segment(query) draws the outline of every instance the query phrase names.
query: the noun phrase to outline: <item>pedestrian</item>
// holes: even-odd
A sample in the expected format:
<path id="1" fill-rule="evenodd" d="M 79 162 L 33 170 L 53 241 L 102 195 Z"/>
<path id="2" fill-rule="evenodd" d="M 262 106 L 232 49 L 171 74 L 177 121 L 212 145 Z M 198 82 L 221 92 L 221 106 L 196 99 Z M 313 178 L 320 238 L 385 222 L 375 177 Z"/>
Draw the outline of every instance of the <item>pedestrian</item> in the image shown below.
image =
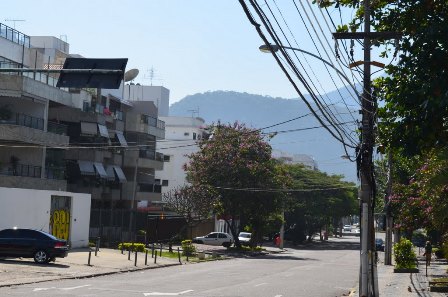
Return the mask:
<path id="1" fill-rule="evenodd" d="M 430 266 L 432 251 L 432 246 L 430 241 L 427 241 L 425 247 L 425 251 L 424 256 L 426 256 L 426 265 L 429 266 Z"/>

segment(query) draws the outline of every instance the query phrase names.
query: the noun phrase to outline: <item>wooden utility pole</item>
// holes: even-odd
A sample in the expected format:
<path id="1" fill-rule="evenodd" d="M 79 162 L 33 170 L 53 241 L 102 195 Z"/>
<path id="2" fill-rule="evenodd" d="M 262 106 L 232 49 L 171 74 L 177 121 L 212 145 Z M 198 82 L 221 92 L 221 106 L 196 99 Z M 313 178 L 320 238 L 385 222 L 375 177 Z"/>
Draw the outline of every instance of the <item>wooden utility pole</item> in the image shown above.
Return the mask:
<path id="1" fill-rule="evenodd" d="M 364 65 L 363 82 L 363 91 L 361 100 L 362 114 L 362 118 L 361 137 L 359 147 L 359 152 L 357 158 L 361 186 L 359 192 L 359 197 L 361 205 L 361 248 L 360 261 L 361 267 L 360 272 L 359 297 L 366 297 L 378 296 L 378 290 L 375 255 L 375 240 L 373 210 L 373 203 L 375 186 L 373 160 L 373 150 L 375 143 L 374 129 L 376 109 L 376 99 L 372 96 L 371 83 L 371 65 L 376 63 L 372 63 L 371 58 L 371 39 L 377 39 L 398 38 L 398 34 L 391 32 L 371 32 L 370 28 L 371 16 L 369 0 L 364 0 L 364 32 L 342 33 L 333 33 L 334 39 L 363 39 L 364 61 L 359 62 Z"/>

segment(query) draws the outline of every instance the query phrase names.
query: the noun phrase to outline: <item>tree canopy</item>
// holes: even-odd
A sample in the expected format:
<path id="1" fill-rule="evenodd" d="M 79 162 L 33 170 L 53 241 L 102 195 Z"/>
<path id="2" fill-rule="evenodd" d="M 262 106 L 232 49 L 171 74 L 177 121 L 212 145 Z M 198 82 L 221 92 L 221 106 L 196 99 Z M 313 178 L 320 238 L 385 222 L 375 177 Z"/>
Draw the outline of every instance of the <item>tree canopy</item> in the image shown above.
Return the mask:
<path id="1" fill-rule="evenodd" d="M 185 165 L 188 181 L 193 185 L 205 185 L 214 188 L 217 194 L 217 200 L 215 210 L 216 214 L 227 222 L 237 245 L 239 245 L 238 236 L 239 230 L 234 221 L 240 220 L 240 227 L 249 226 L 254 240 L 260 239 L 264 228 L 272 215 L 279 212 L 281 208 L 281 201 L 283 194 L 274 190 L 282 188 L 283 182 L 282 178 L 279 174 L 271 155 L 271 147 L 259 130 L 250 129 L 239 123 L 231 125 L 223 125 L 219 124 L 211 126 L 212 135 L 210 139 L 201 141 L 199 151 L 190 155 L 190 162 Z"/>

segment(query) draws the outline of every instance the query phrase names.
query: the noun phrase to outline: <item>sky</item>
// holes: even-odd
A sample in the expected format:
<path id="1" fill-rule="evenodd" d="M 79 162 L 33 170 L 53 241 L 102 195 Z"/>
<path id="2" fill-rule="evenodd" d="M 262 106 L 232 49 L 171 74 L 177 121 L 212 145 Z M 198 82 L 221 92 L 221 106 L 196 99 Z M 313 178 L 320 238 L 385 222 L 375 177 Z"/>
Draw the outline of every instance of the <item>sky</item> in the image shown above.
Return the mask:
<path id="1" fill-rule="evenodd" d="M 76 0 L 57 1 L 53 0 L 16 0 L 10 1 L 1 14 L 1 22 L 31 36 L 54 36 L 62 39 L 70 44 L 70 52 L 93 58 L 129 58 L 127 69 L 137 68 L 141 71 L 134 83 L 151 84 L 150 69 L 154 70 L 152 85 L 162 85 L 170 89 L 170 102 L 174 103 L 187 95 L 217 90 L 228 90 L 286 98 L 298 98 L 297 94 L 280 69 L 271 55 L 261 53 L 258 49 L 262 41 L 246 17 L 238 0 Z M 336 86 L 324 78 L 320 83 L 324 92 L 335 90 Z M 300 42 L 300 46 L 312 50 L 310 41 L 304 38 Z M 14 22 L 5 20 L 26 20 Z"/>

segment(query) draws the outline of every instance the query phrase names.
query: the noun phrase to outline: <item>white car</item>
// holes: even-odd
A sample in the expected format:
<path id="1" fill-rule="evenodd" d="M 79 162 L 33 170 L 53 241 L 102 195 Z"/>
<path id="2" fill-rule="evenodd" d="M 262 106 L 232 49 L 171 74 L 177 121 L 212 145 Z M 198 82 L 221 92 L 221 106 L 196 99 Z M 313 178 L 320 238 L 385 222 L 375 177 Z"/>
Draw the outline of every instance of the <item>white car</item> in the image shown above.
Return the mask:
<path id="1" fill-rule="evenodd" d="M 240 242 L 241 243 L 246 244 L 250 242 L 251 238 L 251 233 L 245 232 L 240 232 L 238 238 Z"/>
<path id="2" fill-rule="evenodd" d="M 227 233 L 221 232 L 212 232 L 207 235 L 193 238 L 193 242 L 195 243 L 211 245 L 219 246 L 230 247 L 233 242 L 233 239 L 231 235 Z"/>
<path id="3" fill-rule="evenodd" d="M 343 231 L 346 231 L 351 232 L 352 228 L 352 226 L 350 225 L 345 225 L 344 224 Z"/>

